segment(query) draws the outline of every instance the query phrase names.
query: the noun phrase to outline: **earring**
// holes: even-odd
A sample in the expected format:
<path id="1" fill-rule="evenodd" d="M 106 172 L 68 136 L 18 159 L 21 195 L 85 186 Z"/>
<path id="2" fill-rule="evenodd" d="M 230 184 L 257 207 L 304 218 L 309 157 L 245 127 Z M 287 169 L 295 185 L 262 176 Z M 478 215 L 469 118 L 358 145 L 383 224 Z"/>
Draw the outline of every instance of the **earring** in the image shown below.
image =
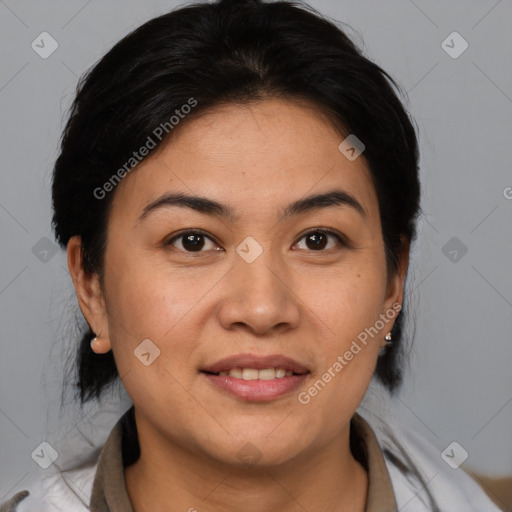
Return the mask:
<path id="1" fill-rule="evenodd" d="M 383 356 L 385 354 L 386 350 L 392 343 L 392 336 L 391 332 L 388 332 L 385 336 L 385 345 L 380 348 L 379 352 L 379 356 Z"/>
<path id="2" fill-rule="evenodd" d="M 99 334 L 94 336 L 91 341 L 90 344 L 92 350 L 96 353 L 104 353 L 100 351 L 101 352 L 96 351 L 100 348 L 99 338 L 101 335 L 101 331 Z"/>

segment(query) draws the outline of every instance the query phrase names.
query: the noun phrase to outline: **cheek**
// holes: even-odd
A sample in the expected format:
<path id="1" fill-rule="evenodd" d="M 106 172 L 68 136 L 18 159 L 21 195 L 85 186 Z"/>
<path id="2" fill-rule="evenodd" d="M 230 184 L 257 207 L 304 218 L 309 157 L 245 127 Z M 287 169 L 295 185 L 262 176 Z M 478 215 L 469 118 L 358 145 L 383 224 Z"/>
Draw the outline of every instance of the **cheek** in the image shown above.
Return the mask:
<path id="1" fill-rule="evenodd" d="M 329 405 L 335 404 L 348 410 L 356 409 L 366 391 L 374 372 L 380 343 L 387 330 L 378 322 L 383 309 L 386 287 L 385 260 L 380 257 L 380 252 L 371 250 L 363 257 L 354 258 L 353 263 L 338 268 L 325 279 L 325 286 L 321 287 L 305 280 L 304 284 L 309 294 L 307 303 L 315 314 L 316 320 L 315 331 L 323 334 L 318 342 L 322 349 L 318 352 L 319 368 L 311 387 L 307 389 L 304 402 L 310 400 L 308 407 L 327 412 L 327 417 L 323 419 L 334 428 L 337 421 Z"/>
<path id="2" fill-rule="evenodd" d="M 142 264 L 134 259 L 133 263 L 125 260 L 122 267 L 111 268 L 104 286 L 108 290 L 107 303 L 109 333 L 118 372 L 129 395 L 133 401 L 164 417 L 166 408 L 185 410 L 191 406 L 182 388 L 188 388 L 190 379 L 195 375 L 193 352 L 198 349 L 195 340 L 199 339 L 200 322 L 197 317 L 199 297 L 208 291 L 206 284 L 193 284 L 173 276 L 166 275 L 163 268 L 144 268 Z"/>
<path id="3" fill-rule="evenodd" d="M 346 262 L 333 268 L 327 272 L 321 269 L 301 273 L 302 290 L 301 295 L 306 298 L 306 303 L 313 310 L 324 325 L 323 332 L 328 333 L 333 343 L 329 345 L 331 349 L 342 349 L 346 343 L 366 328 L 374 324 L 382 312 L 386 295 L 386 273 L 385 260 L 382 256 L 382 252 L 376 248 L 370 248 L 366 251 L 348 256 Z"/>
<path id="4" fill-rule="evenodd" d="M 117 259 L 123 264 L 106 266 L 105 279 L 106 298 L 110 338 L 118 366 L 126 371 L 134 366 L 138 369 L 138 362 L 133 358 L 134 352 L 143 340 L 149 339 L 160 351 L 159 362 L 174 367 L 177 360 L 186 361 L 194 349 L 193 339 L 197 339 L 201 323 L 197 316 L 200 311 L 200 299 L 206 295 L 211 288 L 209 278 L 196 275 L 173 272 L 161 265 L 144 264 L 147 259 L 134 257 L 130 259 Z M 112 256 L 111 261 L 117 261 Z"/>
<path id="5" fill-rule="evenodd" d="M 129 252 L 124 250 L 121 241 L 113 237 L 105 256 L 105 286 L 107 294 L 109 313 L 118 316 L 130 330 L 140 336 L 161 338 L 185 315 L 190 311 L 202 296 L 206 295 L 211 285 L 211 276 L 204 270 L 183 266 L 181 268 L 166 261 L 165 256 L 139 247 L 131 247 Z"/>

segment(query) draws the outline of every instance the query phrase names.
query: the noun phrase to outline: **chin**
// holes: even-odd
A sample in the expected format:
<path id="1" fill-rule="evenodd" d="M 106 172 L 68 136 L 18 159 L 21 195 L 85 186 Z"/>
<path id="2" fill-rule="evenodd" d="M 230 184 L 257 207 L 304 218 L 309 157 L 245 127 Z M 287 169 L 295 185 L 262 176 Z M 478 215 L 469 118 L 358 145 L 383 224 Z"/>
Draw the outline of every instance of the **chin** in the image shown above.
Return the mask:
<path id="1" fill-rule="evenodd" d="M 300 454 L 303 437 L 296 439 L 290 433 L 283 431 L 279 436 L 275 435 L 269 436 L 276 424 L 270 429 L 263 429 L 255 431 L 248 430 L 242 435 L 231 437 L 227 436 L 222 440 L 213 441 L 209 439 L 204 446 L 209 456 L 225 464 L 234 466 L 259 468 L 268 467 L 274 467 L 288 462 Z"/>

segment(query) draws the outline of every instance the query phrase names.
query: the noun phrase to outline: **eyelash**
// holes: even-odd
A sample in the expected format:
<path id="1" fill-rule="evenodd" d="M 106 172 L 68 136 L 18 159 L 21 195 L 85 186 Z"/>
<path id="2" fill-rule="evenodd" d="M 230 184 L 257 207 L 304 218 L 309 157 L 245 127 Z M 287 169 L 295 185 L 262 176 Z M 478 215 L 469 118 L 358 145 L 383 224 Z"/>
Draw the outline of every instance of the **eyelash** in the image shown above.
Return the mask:
<path id="1" fill-rule="evenodd" d="M 335 238 L 342 247 L 349 247 L 349 244 L 346 238 L 338 232 L 328 228 L 313 228 L 302 235 L 296 243 L 311 234 L 316 233 L 321 233 L 329 235 Z M 170 246 L 177 240 L 187 235 L 193 234 L 200 235 L 208 239 L 214 243 L 217 243 L 208 234 L 200 230 L 190 229 L 174 236 L 163 245 Z M 194 255 L 195 254 L 200 254 L 209 251 L 186 251 L 175 248 L 179 251 Z M 308 252 L 328 252 L 336 248 L 330 248 L 332 249 L 309 250 Z"/>

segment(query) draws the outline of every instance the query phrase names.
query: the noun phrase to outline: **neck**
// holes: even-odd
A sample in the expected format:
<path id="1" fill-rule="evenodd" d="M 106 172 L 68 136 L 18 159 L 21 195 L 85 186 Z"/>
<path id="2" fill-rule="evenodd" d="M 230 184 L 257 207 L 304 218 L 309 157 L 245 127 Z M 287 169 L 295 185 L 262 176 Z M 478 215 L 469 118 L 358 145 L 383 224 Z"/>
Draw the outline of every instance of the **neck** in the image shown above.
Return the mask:
<path id="1" fill-rule="evenodd" d="M 125 470 L 126 487 L 134 512 L 176 512 L 180 511 L 197 512 L 260 512 L 264 510 L 279 510 L 283 512 L 303 512 L 307 510 L 321 510 L 327 512 L 364 512 L 368 485 L 367 473 L 351 453 L 349 439 L 349 424 L 327 445 L 308 454 L 303 453 L 281 465 L 232 466 L 185 448 L 158 436 L 148 436 L 145 429 L 139 429 L 140 458 Z"/>

